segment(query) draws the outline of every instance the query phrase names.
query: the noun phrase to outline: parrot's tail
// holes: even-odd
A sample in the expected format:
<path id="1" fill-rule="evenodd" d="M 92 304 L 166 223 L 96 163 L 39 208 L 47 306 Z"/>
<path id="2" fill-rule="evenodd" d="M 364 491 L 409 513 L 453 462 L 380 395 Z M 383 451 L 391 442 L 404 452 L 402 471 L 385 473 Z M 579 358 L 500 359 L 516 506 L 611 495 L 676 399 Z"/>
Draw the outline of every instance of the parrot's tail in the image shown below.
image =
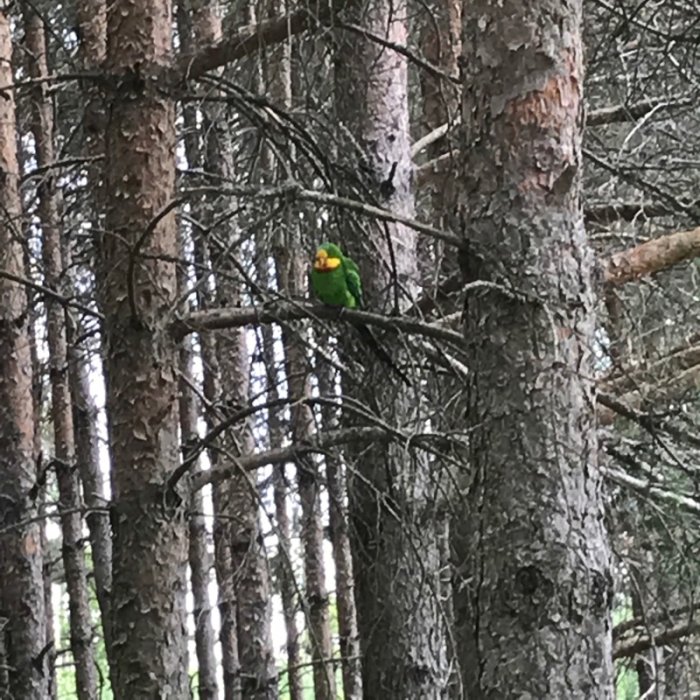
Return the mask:
<path id="1" fill-rule="evenodd" d="M 408 386 L 412 385 L 407 376 L 398 368 L 390 356 L 376 338 L 369 327 L 363 324 L 357 324 L 356 327 L 363 340 L 375 354 L 380 361 L 393 371 L 393 373 L 403 381 Z"/>

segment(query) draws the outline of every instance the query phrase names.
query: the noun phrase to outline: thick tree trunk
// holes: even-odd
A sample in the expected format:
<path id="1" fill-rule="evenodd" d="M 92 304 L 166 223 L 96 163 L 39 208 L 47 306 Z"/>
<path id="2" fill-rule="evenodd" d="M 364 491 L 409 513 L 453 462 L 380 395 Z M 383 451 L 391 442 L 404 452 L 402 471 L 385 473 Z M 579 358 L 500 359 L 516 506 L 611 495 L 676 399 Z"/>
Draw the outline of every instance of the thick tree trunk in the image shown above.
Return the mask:
<path id="1" fill-rule="evenodd" d="M 0 278 L 0 369 L 0 572 L 0 649 L 7 667 L 0 676 L 0 694 L 25 700 L 42 700 L 47 697 L 50 674 L 47 658 L 46 633 L 41 526 L 37 519 L 36 486 L 37 466 L 34 457 L 34 414 L 32 402 L 32 369 L 27 299 L 24 287 L 6 279 Z M 0 102 L 0 269 L 14 275 L 24 276 L 21 207 L 18 189 L 19 177 L 16 147 L 17 141 L 14 90 L 5 90 Z M 0 83 L 6 86 L 14 83 L 12 68 L 12 40 L 9 14 L 3 5 L 0 9 Z"/>
<path id="2" fill-rule="evenodd" d="M 54 461 L 59 493 L 59 507 L 63 542 L 62 553 L 69 602 L 71 650 L 75 661 L 77 697 L 81 700 L 90 700 L 97 695 L 97 681 L 85 559 L 81 511 L 82 501 L 77 473 L 75 469 L 75 440 L 68 370 L 65 311 L 59 303 L 49 298 L 47 302 L 47 331 L 50 360 L 51 410 L 54 440 Z M 55 179 L 49 176 L 43 179 L 38 191 L 38 210 L 42 231 L 42 254 L 46 287 L 59 293 L 63 271 L 59 202 Z M 37 167 L 51 166 L 55 159 L 54 146 L 53 104 L 46 99 L 41 82 L 31 95 L 32 131 L 35 143 Z M 47 57 L 43 21 L 30 5 L 23 3 L 25 42 L 28 52 L 28 72 L 31 77 L 40 81 L 48 75 Z"/>
<path id="3" fill-rule="evenodd" d="M 153 224 L 153 219 L 173 198 L 175 168 L 175 116 L 172 100 L 161 91 L 161 75 L 169 64 L 171 45 L 171 6 L 168 0 L 117 0 L 109 5 L 107 58 L 109 118 L 106 145 L 105 183 L 108 199 L 102 251 L 106 276 L 103 280 L 108 408 L 110 415 L 114 502 L 111 515 L 114 533 L 112 609 L 115 695 L 121 698 L 154 697 L 164 695 L 175 700 L 189 697 L 185 606 L 187 539 L 183 505 L 164 491 L 164 482 L 178 463 L 176 347 L 165 326 L 177 292 L 175 264 L 178 250 L 174 218 L 171 213 Z"/>
<path id="4" fill-rule="evenodd" d="M 577 0 L 539 0 L 535 2 L 477 0 L 464 5 L 464 84 L 460 218 L 466 248 L 460 259 L 465 280 L 487 282 L 488 288 L 466 289 L 464 334 L 471 357 L 467 420 L 470 442 L 469 484 L 454 544 L 459 568 L 455 596 L 460 663 L 468 698 L 505 698 L 525 695 L 540 698 L 612 698 L 610 611 L 612 593 L 609 549 L 604 524 L 594 411 L 592 256 L 586 241 L 580 204 L 582 90 L 581 3 Z"/>
<path id="5" fill-rule="evenodd" d="M 376 446 L 364 452 L 348 478 L 349 506 L 354 562 L 356 603 L 363 656 L 363 689 L 365 697 L 444 698 L 447 679 L 446 656 L 439 596 L 440 548 L 435 508 L 436 484 L 430 480 L 428 461 L 423 456 L 397 448 Z M 336 102 L 351 132 L 357 135 L 372 179 L 366 184 L 375 200 L 382 206 L 404 216 L 412 216 L 414 206 L 411 185 L 412 164 L 409 132 L 407 62 L 400 54 L 367 41 L 347 38 L 336 58 Z M 362 269 L 366 300 L 370 306 L 388 311 L 410 305 L 417 286 L 416 243 L 414 232 L 399 224 L 378 225 L 372 231 L 372 241 L 366 253 L 351 227 L 340 236 Z M 346 383 L 344 391 L 404 425 L 421 426 L 420 402 L 414 393 L 421 380 L 416 375 L 414 387 L 398 386 L 395 378 L 375 362 L 364 361 L 369 373 L 359 389 Z M 406 4 L 373 0 L 360 16 L 364 27 L 391 42 L 404 45 L 407 39 Z M 400 363 L 399 353 L 392 347 L 393 358 Z M 366 356 L 365 348 L 355 351 Z"/>

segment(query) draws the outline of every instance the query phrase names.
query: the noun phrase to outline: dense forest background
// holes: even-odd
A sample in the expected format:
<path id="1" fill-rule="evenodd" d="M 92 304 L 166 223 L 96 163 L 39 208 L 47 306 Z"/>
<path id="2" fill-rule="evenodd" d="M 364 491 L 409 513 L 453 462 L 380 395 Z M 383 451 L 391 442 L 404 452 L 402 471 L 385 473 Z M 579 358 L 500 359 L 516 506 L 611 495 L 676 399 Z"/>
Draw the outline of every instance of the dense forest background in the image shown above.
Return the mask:
<path id="1" fill-rule="evenodd" d="M 0 0 L 0 696 L 3 700 L 200 698 L 317 700 L 700 698 L 700 251 L 700 21 L 695 0 L 321 0 L 317 2 L 178 0 Z M 314 300 L 307 281 L 316 250 L 325 241 L 337 242 L 361 269 L 365 307 L 340 310 Z M 406 383 L 366 344 L 366 327 L 407 379 Z"/>

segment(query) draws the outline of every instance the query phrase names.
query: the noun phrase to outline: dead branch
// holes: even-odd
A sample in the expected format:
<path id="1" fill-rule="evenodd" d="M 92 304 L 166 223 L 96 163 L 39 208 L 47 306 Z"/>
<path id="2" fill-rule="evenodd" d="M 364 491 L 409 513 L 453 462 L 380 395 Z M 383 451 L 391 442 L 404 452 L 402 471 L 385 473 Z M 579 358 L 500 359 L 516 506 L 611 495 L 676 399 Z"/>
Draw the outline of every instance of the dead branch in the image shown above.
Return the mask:
<path id="1" fill-rule="evenodd" d="M 692 621 L 670 627 L 652 636 L 646 636 L 632 639 L 632 640 L 616 643 L 613 648 L 613 659 L 630 657 L 647 650 L 653 647 L 662 646 L 671 642 L 687 637 L 700 631 L 700 621 Z"/>
<path id="2" fill-rule="evenodd" d="M 700 256 L 700 227 L 692 230 L 669 234 L 646 242 L 636 247 L 615 253 L 603 263 L 604 279 L 605 283 L 611 285 L 619 285 L 669 268 L 680 263 Z"/>
<path id="3" fill-rule="evenodd" d="M 266 20 L 255 25 L 243 27 L 225 37 L 219 42 L 190 55 L 185 55 L 177 61 L 173 71 L 172 82 L 176 84 L 201 77 L 206 72 L 220 67 L 234 60 L 253 54 L 261 48 L 279 43 L 290 37 L 301 33 L 329 19 L 333 13 L 342 8 L 342 3 L 333 9 L 330 4 L 316 5 L 316 13 L 310 8 L 303 8 L 282 17 Z"/>
<path id="4" fill-rule="evenodd" d="M 175 321 L 171 327 L 171 332 L 179 339 L 192 332 L 227 329 L 253 324 L 270 323 L 313 318 L 331 321 L 342 319 L 351 323 L 372 325 L 394 331 L 398 330 L 455 344 L 460 347 L 464 340 L 461 334 L 439 326 L 403 317 L 387 316 L 368 312 L 337 308 L 308 302 L 287 302 L 281 301 L 264 304 L 259 307 L 246 307 L 224 308 L 195 312 Z"/>
<path id="5" fill-rule="evenodd" d="M 391 439 L 392 435 L 382 427 L 370 426 L 336 431 L 315 435 L 313 440 L 302 443 L 298 443 L 239 458 L 234 466 L 224 469 L 217 469 L 196 473 L 191 482 L 191 487 L 194 492 L 208 484 L 217 484 L 231 477 L 240 470 L 247 471 L 252 471 L 260 467 L 272 464 L 278 464 L 291 461 L 311 452 L 322 452 L 331 447 L 350 442 L 358 442 L 385 441 Z"/>

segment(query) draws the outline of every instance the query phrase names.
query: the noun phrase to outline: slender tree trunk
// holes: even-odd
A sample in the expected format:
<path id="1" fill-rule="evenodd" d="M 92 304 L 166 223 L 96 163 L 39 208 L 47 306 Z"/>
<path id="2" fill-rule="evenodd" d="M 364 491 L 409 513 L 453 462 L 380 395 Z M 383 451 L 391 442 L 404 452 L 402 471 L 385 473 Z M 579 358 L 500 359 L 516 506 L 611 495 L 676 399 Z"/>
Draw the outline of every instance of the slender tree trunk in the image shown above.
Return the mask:
<path id="1" fill-rule="evenodd" d="M 228 519 L 219 517 L 229 511 L 229 491 L 227 483 L 213 485 L 212 495 L 215 518 L 213 532 L 215 569 L 219 594 L 218 605 L 220 620 L 220 632 L 219 637 L 222 650 L 222 664 L 225 700 L 235 700 L 241 698 L 236 609 L 236 593 L 233 580 L 233 567 L 230 543 L 230 528 Z M 210 408 L 215 406 L 221 395 L 219 369 L 214 336 L 205 334 L 200 337 L 204 375 L 204 395 Z M 210 410 L 206 416 L 209 430 L 215 427 L 218 419 L 222 419 L 221 415 Z M 219 450 L 214 449 L 209 452 L 212 468 L 219 468 Z"/>
<path id="2" fill-rule="evenodd" d="M 114 533 L 112 611 L 115 667 L 114 692 L 118 698 L 157 697 L 188 698 L 190 694 L 186 660 L 186 618 L 185 609 L 187 534 L 182 503 L 164 490 L 165 480 L 178 464 L 176 346 L 165 327 L 177 292 L 175 264 L 178 250 L 174 217 L 170 213 L 152 227 L 153 218 L 172 200 L 175 174 L 175 116 L 172 100 L 161 91 L 162 74 L 169 64 L 171 45 L 171 6 L 169 0 L 117 0 L 108 6 L 107 59 L 109 119 L 106 143 L 105 181 L 108 198 L 102 253 L 106 272 L 103 295 L 108 409 L 111 415 L 111 446 L 114 471 L 112 521 Z"/>
<path id="3" fill-rule="evenodd" d="M 287 667 L 286 674 L 286 682 L 280 682 L 280 687 L 287 690 L 290 700 L 302 700 L 303 694 L 300 663 L 300 635 L 295 616 L 299 610 L 297 588 L 294 576 L 292 556 L 292 527 L 289 514 L 288 493 L 288 485 L 284 465 L 274 465 L 272 478 L 276 528 L 275 533 L 278 541 L 275 573 L 280 593 L 286 636 Z M 266 324 L 261 327 L 264 363 L 267 370 L 267 387 L 266 402 L 273 404 L 281 398 L 279 386 L 281 380 L 275 355 L 275 341 L 272 325 Z M 271 450 L 283 446 L 285 434 L 285 428 L 279 411 L 271 408 L 268 418 L 269 446 Z M 270 258 L 261 250 L 258 262 L 258 278 L 260 286 L 264 289 L 270 289 Z"/>
<path id="4" fill-rule="evenodd" d="M 0 623 L 7 673 L 0 677 L 5 683 L 0 692 L 24 700 L 41 700 L 47 696 L 50 673 L 47 662 L 46 627 L 41 536 L 41 524 L 36 520 L 37 510 L 35 488 L 37 477 L 37 467 L 33 452 L 34 416 L 32 401 L 32 371 L 26 290 L 15 282 L 2 278 L 0 282 L 0 347 L 4 348 L 0 356 L 0 501 L 0 572 Z M 18 189 L 19 177 L 16 147 L 15 91 L 5 90 L 0 105 L 0 269 L 18 276 L 24 276 L 22 241 L 21 206 Z M 0 9 L 0 82 L 4 85 L 13 85 L 11 26 L 8 12 L 4 7 Z"/>
<path id="5" fill-rule="evenodd" d="M 48 671 L 48 698 L 54 700 L 57 694 L 56 679 L 56 654 L 52 592 L 52 583 L 51 558 L 48 554 L 50 548 L 47 531 L 50 525 L 47 504 L 48 491 L 47 484 L 47 470 L 43 464 L 43 432 L 42 411 L 44 403 L 43 368 L 39 357 L 36 332 L 36 319 L 32 318 L 29 325 L 31 362 L 32 368 L 32 399 L 34 428 L 33 445 L 33 459 L 38 466 L 37 483 L 39 503 L 39 514 L 42 519 L 41 534 L 41 547 L 43 554 L 43 576 L 46 625 L 46 648 L 50 650 L 46 656 Z M 28 252 L 25 248 L 25 270 L 29 269 Z M 34 316 L 31 301 L 28 300 L 30 316 Z M 0 688 L 4 687 L 0 681 Z"/>
<path id="6" fill-rule="evenodd" d="M 313 664 L 314 690 L 316 700 L 333 700 L 336 696 L 334 669 L 330 660 L 332 656 L 328 596 L 325 583 L 325 569 L 323 551 L 323 527 L 321 509 L 321 492 L 320 477 L 315 461 L 305 458 L 296 461 L 297 477 L 302 514 L 301 525 L 301 539 L 303 548 L 305 589 L 303 608 L 308 617 L 307 624 Z M 310 395 L 309 379 L 310 373 L 303 343 L 287 327 L 283 327 L 282 332 L 286 361 L 286 372 L 289 396 L 295 400 L 291 410 L 292 442 L 304 442 L 314 434 L 314 419 L 310 407 L 298 400 Z M 304 282 L 306 271 L 299 253 L 301 248 L 300 243 L 290 237 L 282 246 L 276 246 L 275 257 L 278 279 L 278 287 L 286 296 L 294 298 L 305 293 Z"/>
<path id="7" fill-rule="evenodd" d="M 339 642 L 342 664 L 344 696 L 345 700 L 361 700 L 363 696 L 362 691 L 362 672 L 360 638 L 357 620 L 354 589 L 354 577 L 347 510 L 347 491 L 344 471 L 342 462 L 328 454 L 325 459 L 326 476 L 329 504 L 329 523 L 335 568 L 336 598 L 339 633 Z M 333 369 L 326 363 L 320 365 L 317 374 L 320 396 L 328 398 L 335 396 Z M 325 404 L 322 408 L 322 424 L 324 432 L 336 429 L 337 417 L 335 408 Z"/>
<path id="8" fill-rule="evenodd" d="M 437 512 L 438 484 L 432 479 L 426 457 L 391 446 L 363 451 L 356 468 L 348 477 L 349 507 L 355 576 L 355 595 L 363 657 L 363 690 L 366 697 L 441 698 L 445 696 L 447 669 L 443 623 L 440 607 L 440 526 Z M 354 36 L 345 39 L 336 58 L 336 98 L 340 114 L 357 138 L 370 175 L 364 186 L 380 205 L 408 217 L 413 216 L 412 169 L 409 128 L 407 62 L 400 54 Z M 387 311 L 410 304 L 418 282 L 415 233 L 400 224 L 378 225 L 372 231 L 371 253 L 366 251 L 351 227 L 340 235 L 362 269 L 366 301 L 372 306 Z M 422 429 L 421 400 L 415 395 L 421 380 L 416 374 L 413 387 L 403 387 L 376 362 L 365 362 L 369 373 L 359 384 L 344 384 L 344 391 L 402 424 Z M 407 40 L 407 5 L 374 0 L 357 19 L 372 33 L 403 46 Z M 400 354 L 393 348 L 394 360 L 401 362 Z"/>
<path id="9" fill-rule="evenodd" d="M 189 522 L 189 558 L 193 599 L 193 613 L 195 629 L 195 642 L 198 665 L 198 697 L 202 700 L 214 700 L 218 699 L 217 666 L 214 650 L 215 638 L 211 618 L 211 607 L 209 597 L 210 572 L 213 567 L 213 559 L 208 547 L 208 534 L 203 513 L 204 507 L 203 496 L 201 490 L 192 494 Z M 193 379 L 193 353 L 189 342 L 186 338 L 179 355 L 182 377 L 180 385 L 179 411 L 181 435 L 184 445 L 193 445 L 198 438 L 197 424 L 199 415 L 196 397 L 190 386 Z M 190 450 L 186 447 L 183 453 L 183 459 L 190 457 Z"/>
<path id="10" fill-rule="evenodd" d="M 91 371 L 88 350 L 77 345 L 84 331 L 81 323 L 69 315 L 68 332 L 70 364 L 70 389 L 72 397 L 77 463 L 83 487 L 83 495 L 88 511 L 86 520 L 89 532 L 96 592 L 99 608 L 110 678 L 115 677 L 113 647 L 111 594 L 112 590 L 112 535 L 109 515 L 104 509 L 109 505 L 104 474 L 100 462 L 97 406 L 91 392 Z M 100 69 L 106 54 L 106 3 L 102 0 L 79 0 L 75 5 L 76 18 L 80 39 L 78 55 L 82 69 L 87 72 Z M 84 150 L 86 157 L 97 159 L 104 154 L 106 115 L 103 99 L 95 85 L 87 80 L 81 87 L 86 105 L 83 123 L 84 137 Z M 103 210 L 102 181 L 103 165 L 97 160 L 86 167 L 90 194 L 91 220 L 93 227 L 101 228 L 99 217 Z M 97 252 L 93 272 L 98 279 L 102 279 L 100 257 Z M 66 247 L 65 269 L 72 269 L 70 247 Z M 97 246 L 100 236 L 94 235 L 92 244 Z M 96 283 L 96 292 L 100 292 L 101 286 Z"/>
<path id="11" fill-rule="evenodd" d="M 612 698 L 610 619 L 612 588 L 609 549 L 604 525 L 594 412 L 592 256 L 587 244 L 580 205 L 582 90 L 581 3 L 577 0 L 539 0 L 535 2 L 475 0 L 464 6 L 464 94 L 459 218 L 466 248 L 460 258 L 464 279 L 489 285 L 465 291 L 464 333 L 471 359 L 467 417 L 471 480 L 454 544 L 460 568 L 455 595 L 461 668 L 467 697 Z"/>
<path id="12" fill-rule="evenodd" d="M 85 503 L 88 510 L 86 520 L 89 532 L 97 601 L 99 605 L 106 652 L 111 675 L 113 674 L 112 659 L 111 589 L 112 585 L 112 536 L 108 514 L 106 508 L 109 502 L 106 492 L 105 478 L 100 464 L 99 437 L 97 425 L 99 411 L 91 392 L 90 367 L 86 350 L 75 345 L 81 333 L 69 325 L 69 343 L 70 388 L 73 405 L 73 414 L 76 448 L 76 460 L 82 483 Z"/>
<path id="13" fill-rule="evenodd" d="M 75 444 L 71 398 L 69 385 L 65 314 L 63 307 L 50 297 L 47 301 L 47 323 L 50 360 L 51 410 L 54 438 L 54 461 L 59 493 L 59 507 L 63 542 L 62 551 L 69 603 L 71 649 L 76 667 L 76 689 L 79 700 L 89 700 L 96 697 L 97 681 L 82 529 L 81 498 L 77 472 L 75 470 Z M 63 270 L 58 193 L 53 176 L 43 178 L 38 191 L 38 210 L 42 231 L 42 253 L 46 286 L 60 293 Z M 41 82 L 32 95 L 32 126 L 38 167 L 51 166 L 55 159 L 53 140 L 54 130 L 52 105 L 44 96 L 45 85 Z M 48 75 L 46 48 L 43 23 L 39 15 L 28 4 L 23 3 L 25 42 L 30 57 L 28 61 L 29 76 L 39 81 Z"/>
<path id="14" fill-rule="evenodd" d="M 225 700 L 237 700 L 241 697 L 236 610 L 236 593 L 233 580 L 233 567 L 230 545 L 230 521 L 220 516 L 229 510 L 229 484 L 215 484 L 211 490 L 215 518 L 213 529 L 214 551 L 214 567 L 218 588 L 219 636 Z M 181 0 L 178 7 L 178 28 L 183 52 L 194 50 L 195 46 L 213 43 L 221 36 L 221 22 L 208 0 Z M 212 334 L 201 334 L 200 339 L 203 368 L 203 389 L 207 407 L 205 418 L 209 431 L 223 418 L 214 408 L 220 400 L 221 392 L 220 372 L 215 339 Z M 184 105 L 183 110 L 186 134 L 185 150 L 190 168 L 208 169 L 206 157 L 208 141 L 214 141 L 219 132 L 210 133 L 206 126 L 198 124 L 197 112 L 192 105 Z M 209 278 L 210 262 L 206 243 L 200 235 L 194 235 L 194 257 L 197 271 L 197 298 L 200 309 L 210 308 L 214 303 Z M 200 199 L 193 202 L 193 214 L 196 219 L 206 223 L 213 215 L 208 201 Z M 212 468 L 219 466 L 220 452 L 216 449 L 208 451 Z"/>
<path id="15" fill-rule="evenodd" d="M 244 698 L 277 698 L 277 677 L 271 635 L 271 605 L 269 575 L 264 547 L 260 535 L 259 510 L 257 487 L 248 474 L 241 473 L 234 476 L 229 483 L 219 487 L 216 507 L 218 539 L 217 550 L 230 568 L 228 573 L 222 571 L 221 575 L 228 578 L 235 593 L 237 664 L 231 679 L 231 694 L 241 692 Z M 231 411 L 239 410 L 249 403 L 249 362 L 244 329 L 219 334 L 216 345 L 216 365 L 220 373 L 216 393 L 208 398 Z M 228 245 L 232 238 L 233 230 L 230 220 L 224 229 L 219 225 L 208 234 L 212 241 L 209 247 L 216 286 L 216 299 L 219 306 L 234 305 L 240 297 L 241 286 L 234 266 L 229 261 Z M 226 130 L 225 115 L 221 109 L 203 113 L 202 134 L 203 165 L 207 172 L 227 176 L 231 169 L 230 159 L 231 144 Z M 192 33 L 198 43 L 212 43 L 221 37 L 221 24 L 213 3 L 200 2 L 194 7 Z M 250 426 L 244 422 L 228 434 L 225 449 L 216 456 L 218 465 L 254 450 L 254 441 Z M 212 200 L 201 214 L 201 220 L 214 222 L 221 203 Z M 208 357 L 208 372 L 212 370 L 212 357 Z"/>

